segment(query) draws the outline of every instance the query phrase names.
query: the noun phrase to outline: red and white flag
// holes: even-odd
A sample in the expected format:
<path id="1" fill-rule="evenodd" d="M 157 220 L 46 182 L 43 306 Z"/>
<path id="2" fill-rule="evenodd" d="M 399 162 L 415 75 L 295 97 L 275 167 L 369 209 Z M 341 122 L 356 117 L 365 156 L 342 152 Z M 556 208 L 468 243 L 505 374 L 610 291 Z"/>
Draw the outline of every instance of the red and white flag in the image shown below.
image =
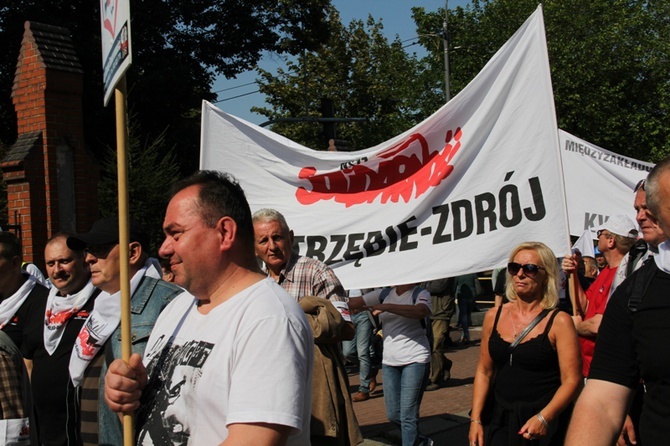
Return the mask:
<path id="1" fill-rule="evenodd" d="M 488 269 L 505 264 L 511 249 L 522 241 L 535 240 L 548 244 L 559 257 L 569 252 L 567 219 L 561 173 L 557 130 L 541 6 L 496 54 L 468 86 L 432 116 L 410 130 L 375 147 L 353 152 L 315 151 L 228 114 L 204 102 L 202 116 L 201 168 L 225 171 L 235 176 L 244 188 L 253 211 L 268 207 L 281 211 L 294 231 L 301 254 L 326 261 L 334 270 L 346 288 L 366 288 L 390 284 L 413 283 Z"/>

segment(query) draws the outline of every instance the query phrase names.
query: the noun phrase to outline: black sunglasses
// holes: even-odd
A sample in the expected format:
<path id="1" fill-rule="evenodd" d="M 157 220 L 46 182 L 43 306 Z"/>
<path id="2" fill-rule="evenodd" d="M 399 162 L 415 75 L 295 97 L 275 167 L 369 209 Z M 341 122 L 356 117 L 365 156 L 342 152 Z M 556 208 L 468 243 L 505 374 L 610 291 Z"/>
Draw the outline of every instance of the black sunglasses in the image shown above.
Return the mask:
<path id="1" fill-rule="evenodd" d="M 510 275 L 514 276 L 518 274 L 519 270 L 523 270 L 524 274 L 529 277 L 534 277 L 538 274 L 541 269 L 545 271 L 545 268 L 534 264 L 526 264 L 522 265 L 515 262 L 511 262 L 507 264 L 507 269 Z"/>
<path id="2" fill-rule="evenodd" d="M 84 250 L 86 254 L 90 254 L 95 257 L 104 259 L 118 243 L 107 243 L 109 244 L 95 245 L 88 245 Z"/>
<path id="3" fill-rule="evenodd" d="M 635 194 L 638 190 L 640 190 L 645 191 L 646 179 L 641 179 L 636 185 L 634 189 Z"/>

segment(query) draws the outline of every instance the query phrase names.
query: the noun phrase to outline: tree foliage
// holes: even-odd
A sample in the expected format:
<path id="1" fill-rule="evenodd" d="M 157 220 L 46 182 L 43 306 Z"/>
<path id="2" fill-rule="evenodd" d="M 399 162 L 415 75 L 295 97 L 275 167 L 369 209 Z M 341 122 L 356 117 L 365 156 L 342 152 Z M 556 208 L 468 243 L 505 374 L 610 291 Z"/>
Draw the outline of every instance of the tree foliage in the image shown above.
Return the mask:
<path id="1" fill-rule="evenodd" d="M 164 132 L 153 140 L 143 140 L 132 127 L 130 131 L 128 153 L 128 184 L 129 212 L 130 216 L 142 224 L 150 236 L 151 253 L 155 254 L 163 239 L 162 225 L 164 214 L 168 201 L 168 195 L 171 184 L 179 178 L 179 167 L 172 148 L 166 141 Z M 112 146 L 105 149 L 103 162 L 103 171 L 98 188 L 100 210 L 103 217 L 116 215 L 118 207 L 118 187 L 116 146 Z"/>
<path id="2" fill-rule="evenodd" d="M 604 148 L 639 159 L 656 161 L 670 153 L 670 128 L 667 124 L 670 99 L 670 82 L 667 74 L 670 70 L 670 2 L 655 0 L 592 0 L 588 2 L 577 0 L 552 0 L 542 2 L 557 115 L 559 127 Z M 486 62 L 540 4 L 538 0 L 475 0 L 466 8 L 458 8 L 449 11 L 452 93 L 457 93 L 479 72 Z M 443 76 L 443 49 L 427 36 L 421 39 L 431 54 L 424 61 L 428 70 L 422 75 L 430 86 L 426 91 L 438 92 Z M 413 8 L 414 17 L 420 35 L 434 33 L 442 28 L 444 10 L 428 13 L 422 8 Z M 435 110 L 438 101 L 436 92 L 425 101 L 429 109 Z"/>
<path id="3" fill-rule="evenodd" d="M 330 39 L 313 51 L 305 52 L 293 60 L 288 60 L 286 70 L 280 70 L 275 74 L 260 69 L 260 91 L 266 95 L 270 108 L 253 109 L 271 119 L 304 117 L 317 118 L 323 115 L 321 105 L 324 98 L 333 101 L 334 115 L 339 118 L 367 117 L 365 122 L 336 124 L 337 138 L 346 140 L 350 148 L 362 149 L 378 144 L 410 128 L 416 121 L 418 99 L 413 95 L 417 60 L 406 53 L 398 39 L 391 42 L 383 35 L 383 24 L 369 17 L 365 22 L 358 20 L 352 22 L 346 27 L 341 23 L 338 13 L 333 9 L 330 14 Z M 312 121 L 296 123 L 279 122 L 272 125 L 272 130 L 304 145 L 317 149 L 325 149 L 327 145 L 322 124 Z"/>
<path id="4" fill-rule="evenodd" d="M 253 67 L 265 51 L 294 54 L 304 48 L 311 48 L 326 38 L 325 9 L 330 0 L 199 0 L 187 1 L 131 0 L 132 22 L 133 64 L 127 74 L 129 106 L 139 124 L 138 132 L 154 138 L 166 131 L 165 138 L 175 145 L 182 171 L 188 173 L 197 167 L 199 138 L 199 114 L 202 99 L 214 100 L 214 95 L 210 91 L 214 77 L 219 74 L 231 76 Z M 70 30 L 85 73 L 84 107 L 86 142 L 95 153 L 100 153 L 104 146 L 114 142 L 113 106 L 103 109 L 99 0 L 10 0 L 0 5 L 0 40 L 4 45 L 0 58 L 0 141 L 10 145 L 16 140 L 16 119 L 10 95 L 25 20 L 66 27 Z"/>

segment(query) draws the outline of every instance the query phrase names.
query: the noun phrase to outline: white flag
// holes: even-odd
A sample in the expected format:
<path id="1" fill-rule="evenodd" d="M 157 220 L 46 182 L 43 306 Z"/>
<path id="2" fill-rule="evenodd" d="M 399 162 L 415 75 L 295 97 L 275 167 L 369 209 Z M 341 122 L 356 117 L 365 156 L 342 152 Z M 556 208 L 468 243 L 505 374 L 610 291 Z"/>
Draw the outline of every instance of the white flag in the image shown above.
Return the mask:
<path id="1" fill-rule="evenodd" d="M 277 209 L 286 216 L 302 255 L 318 258 L 331 265 L 346 288 L 365 288 L 390 284 L 413 283 L 488 269 L 505 264 L 512 248 L 526 240 L 546 242 L 560 257 L 570 250 L 561 173 L 557 130 L 541 6 L 532 16 L 496 54 L 468 86 L 432 116 L 410 130 L 380 145 L 353 153 L 315 151 L 214 108 L 210 103 L 203 103 L 201 168 L 231 172 L 244 188 L 253 211 L 267 207 Z"/>
<path id="2" fill-rule="evenodd" d="M 573 249 L 578 249 L 582 256 L 587 256 L 595 258 L 594 241 L 595 235 L 590 229 L 586 229 L 584 232 L 573 245 Z"/>

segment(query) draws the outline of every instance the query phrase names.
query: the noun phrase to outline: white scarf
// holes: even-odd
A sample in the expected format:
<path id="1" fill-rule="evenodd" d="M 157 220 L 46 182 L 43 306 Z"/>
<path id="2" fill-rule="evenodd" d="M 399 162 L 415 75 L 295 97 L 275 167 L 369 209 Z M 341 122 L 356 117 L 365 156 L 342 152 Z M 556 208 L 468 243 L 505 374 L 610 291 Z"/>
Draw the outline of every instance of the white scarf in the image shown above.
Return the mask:
<path id="1" fill-rule="evenodd" d="M 51 287 L 47 300 L 44 322 L 46 327 L 43 331 L 44 345 L 46 350 L 49 355 L 53 354 L 58 346 L 67 325 L 68 320 L 85 306 L 95 289 L 90 280 L 80 291 L 74 294 L 65 296 L 57 296 L 59 290 L 55 287 Z"/>
<path id="2" fill-rule="evenodd" d="M 121 306 L 120 291 L 110 295 L 109 293 L 103 291 L 97 296 L 92 313 L 84 324 L 75 342 L 69 365 L 70 376 L 75 387 L 81 384 L 86 368 L 118 326 L 120 322 Z M 130 294 L 133 295 L 142 279 L 145 275 L 157 279 L 161 278 L 161 272 L 160 265 L 156 259 L 149 258 L 141 269 L 135 273 L 130 282 Z"/>
<path id="3" fill-rule="evenodd" d="M 658 268 L 666 273 L 670 274 L 670 240 L 666 240 L 658 246 L 658 254 L 654 255 L 654 260 Z"/>
<path id="4" fill-rule="evenodd" d="M 0 304 L 0 329 L 4 328 L 6 325 L 16 313 L 33 289 L 37 282 L 37 280 L 31 275 L 22 273 L 26 280 L 20 288 L 12 295 L 3 300 Z"/>

